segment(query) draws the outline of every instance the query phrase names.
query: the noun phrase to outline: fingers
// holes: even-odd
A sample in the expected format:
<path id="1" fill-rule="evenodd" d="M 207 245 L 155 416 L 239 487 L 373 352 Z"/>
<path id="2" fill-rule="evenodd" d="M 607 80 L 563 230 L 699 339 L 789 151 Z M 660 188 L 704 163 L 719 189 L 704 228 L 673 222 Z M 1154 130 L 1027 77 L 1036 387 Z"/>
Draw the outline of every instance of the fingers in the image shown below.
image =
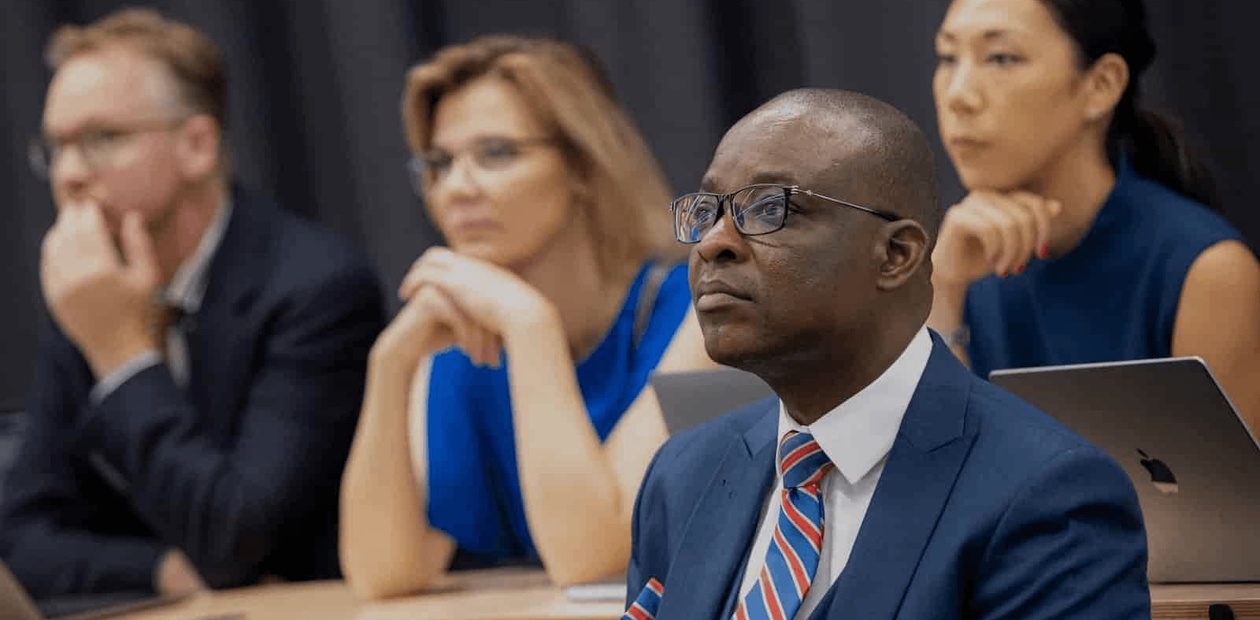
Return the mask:
<path id="1" fill-rule="evenodd" d="M 147 290 L 156 288 L 160 282 L 160 270 L 151 238 L 145 228 L 141 216 L 135 212 L 128 212 L 125 217 L 121 232 L 121 246 L 128 276 L 137 285 Z"/>
<path id="2" fill-rule="evenodd" d="M 1058 200 L 1045 198 L 1025 191 L 1019 191 L 1006 195 L 1011 199 L 1023 205 L 1031 216 L 1036 220 L 1035 224 L 1038 234 L 1036 245 L 1036 254 L 1038 258 L 1047 258 L 1049 250 L 1050 235 L 1052 228 L 1051 222 L 1062 212 L 1062 205 Z"/>
<path id="3" fill-rule="evenodd" d="M 445 294 L 433 287 L 423 287 L 409 302 L 409 306 L 415 305 L 420 312 L 429 313 L 435 324 L 449 332 L 452 344 L 463 350 L 475 365 L 497 365 L 501 346 L 498 335 L 493 333 L 476 323 Z"/>
<path id="4" fill-rule="evenodd" d="M 454 253 L 445 247 L 431 247 L 422 254 L 413 264 L 401 283 L 399 289 L 400 299 L 409 299 L 418 291 L 425 281 L 426 277 L 431 278 L 452 266 L 456 257 Z"/>
<path id="5" fill-rule="evenodd" d="M 59 272 L 108 269 L 120 267 L 120 260 L 100 207 L 94 202 L 82 201 L 67 205 L 59 210 L 55 221 L 45 235 L 41 244 L 41 263 L 42 275 Z"/>
<path id="6" fill-rule="evenodd" d="M 979 191 L 972 193 L 950 212 L 951 223 L 963 229 L 982 249 L 983 255 L 993 273 L 1003 277 L 1015 273 L 1020 273 L 1033 257 L 1044 258 L 1048 255 L 1048 246 L 1052 229 L 1052 222 L 1061 209 L 1060 203 L 1026 192 L 1005 194 Z"/>
<path id="7" fill-rule="evenodd" d="M 1003 242 L 1000 232 L 1002 221 L 999 216 L 981 205 L 965 201 L 949 209 L 947 216 L 950 228 L 962 231 L 963 236 L 972 241 L 971 245 L 978 248 L 984 262 L 991 268 L 1000 258 Z"/>
<path id="8" fill-rule="evenodd" d="M 997 223 L 997 229 L 1002 245 L 997 259 L 993 264 L 994 271 L 1000 276 L 1021 272 L 1036 250 L 1039 235 L 1036 220 L 1022 203 L 999 194 L 983 195 L 983 199 L 988 203 L 985 210 Z"/>

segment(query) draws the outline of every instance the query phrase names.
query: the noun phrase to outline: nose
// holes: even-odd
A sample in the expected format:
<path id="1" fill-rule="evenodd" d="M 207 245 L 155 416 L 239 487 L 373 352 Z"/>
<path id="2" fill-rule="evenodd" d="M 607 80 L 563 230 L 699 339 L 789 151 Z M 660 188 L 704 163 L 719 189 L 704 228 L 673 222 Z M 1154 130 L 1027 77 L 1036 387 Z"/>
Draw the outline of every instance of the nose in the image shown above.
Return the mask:
<path id="1" fill-rule="evenodd" d="M 960 59 L 955 67 L 945 76 L 946 80 L 942 96 L 944 105 L 949 111 L 959 114 L 975 113 L 983 104 L 983 98 L 975 78 L 975 71 L 969 62 Z"/>
<path id="2" fill-rule="evenodd" d="M 737 230 L 728 204 L 722 211 L 717 220 L 709 230 L 705 232 L 695 246 L 694 252 L 703 262 L 737 262 L 747 257 L 747 239 Z"/>
<path id="3" fill-rule="evenodd" d="M 474 165 L 468 156 L 458 156 L 451 162 L 451 166 L 446 175 L 437 181 L 439 191 L 449 199 L 465 198 L 477 195 L 481 191 L 481 187 L 473 169 Z"/>
<path id="4" fill-rule="evenodd" d="M 80 149 L 75 145 L 68 145 L 67 147 L 58 149 L 48 162 L 49 181 L 58 194 L 66 196 L 74 196 L 82 193 L 86 187 L 92 175 L 92 169 L 88 164 Z"/>

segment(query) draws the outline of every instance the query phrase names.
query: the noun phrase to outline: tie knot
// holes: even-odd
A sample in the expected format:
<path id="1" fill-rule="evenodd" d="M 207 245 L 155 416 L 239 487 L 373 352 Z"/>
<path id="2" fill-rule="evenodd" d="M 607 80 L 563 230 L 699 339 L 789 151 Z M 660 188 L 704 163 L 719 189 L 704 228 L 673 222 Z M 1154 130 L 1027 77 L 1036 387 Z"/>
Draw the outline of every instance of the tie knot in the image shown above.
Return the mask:
<path id="1" fill-rule="evenodd" d="M 833 465 L 811 434 L 789 431 L 781 441 L 779 453 L 779 470 L 783 480 L 784 488 L 790 489 L 818 483 Z"/>

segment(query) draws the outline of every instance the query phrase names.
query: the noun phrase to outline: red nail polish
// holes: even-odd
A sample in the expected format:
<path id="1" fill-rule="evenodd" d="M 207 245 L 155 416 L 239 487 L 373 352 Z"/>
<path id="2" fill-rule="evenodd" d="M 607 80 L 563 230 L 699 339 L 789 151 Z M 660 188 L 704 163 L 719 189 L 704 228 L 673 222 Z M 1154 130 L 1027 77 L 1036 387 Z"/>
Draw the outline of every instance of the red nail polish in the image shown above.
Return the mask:
<path id="1" fill-rule="evenodd" d="M 1048 257 L 1049 251 L 1047 245 L 1041 245 L 1038 251 L 1038 258 L 1044 259 Z"/>
<path id="2" fill-rule="evenodd" d="M 1007 271 L 1004 270 L 997 273 L 998 277 L 1003 278 L 1007 277 Z"/>
<path id="3" fill-rule="evenodd" d="M 1017 266 L 1014 270 L 1014 274 L 1019 274 L 1023 272 L 1026 266 L 1022 264 Z"/>

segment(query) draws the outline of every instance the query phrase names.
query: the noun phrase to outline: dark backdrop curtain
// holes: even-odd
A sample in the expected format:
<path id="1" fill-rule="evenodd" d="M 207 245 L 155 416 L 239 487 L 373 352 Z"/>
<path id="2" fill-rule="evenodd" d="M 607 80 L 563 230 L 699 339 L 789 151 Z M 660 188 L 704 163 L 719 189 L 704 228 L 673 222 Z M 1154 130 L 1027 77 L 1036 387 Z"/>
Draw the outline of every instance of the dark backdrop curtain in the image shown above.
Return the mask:
<path id="1" fill-rule="evenodd" d="M 753 107 L 782 90 L 805 85 L 842 87 L 867 92 L 899 106 L 936 136 L 929 81 L 933 68 L 933 35 L 947 4 L 920 0 L 849 1 L 829 0 L 169 0 L 143 3 L 200 28 L 223 48 L 230 71 L 230 138 L 239 179 L 291 209 L 323 222 L 366 246 L 389 289 L 395 287 L 408 265 L 435 237 L 408 186 L 398 109 L 404 71 L 440 46 L 492 31 L 555 34 L 588 45 L 605 61 L 619 93 L 679 189 L 694 188 L 723 130 Z M 1260 145 L 1260 91 L 1254 66 L 1259 53 L 1246 0 L 1148 0 L 1161 52 L 1144 85 L 1148 99 L 1179 114 L 1210 156 L 1223 190 L 1227 214 L 1251 240 L 1260 239 L 1260 218 L 1252 208 L 1260 199 L 1260 158 L 1247 147 Z M 42 307 L 37 276 L 40 239 L 53 218 L 48 190 L 30 174 L 25 162 L 25 141 L 37 131 L 48 74 L 41 61 L 42 47 L 57 23 L 84 23 L 130 3 L 113 0 L 0 0 L 0 64 L 6 109 L 0 115 L 0 187 L 4 187 L 6 225 L 0 226 L 0 284 L 5 292 L 0 317 L 0 407 L 20 403 L 31 377 L 35 327 Z M 947 201 L 960 197 L 960 188 L 941 151 L 937 163 Z"/>

